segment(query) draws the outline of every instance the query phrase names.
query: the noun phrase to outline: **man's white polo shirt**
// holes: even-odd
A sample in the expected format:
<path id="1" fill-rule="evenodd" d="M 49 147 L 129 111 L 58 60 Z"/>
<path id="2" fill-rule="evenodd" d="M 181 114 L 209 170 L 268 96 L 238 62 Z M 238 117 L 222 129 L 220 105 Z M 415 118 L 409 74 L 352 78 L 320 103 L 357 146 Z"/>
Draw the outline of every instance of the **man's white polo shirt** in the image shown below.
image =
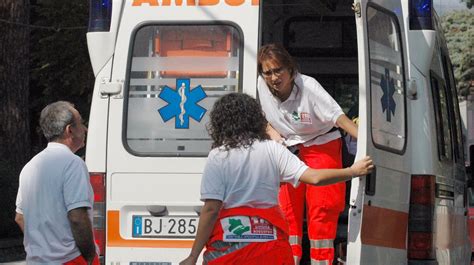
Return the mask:
<path id="1" fill-rule="evenodd" d="M 46 149 L 35 156 L 26 164 L 21 173 L 16 205 L 16 211 L 24 216 L 24 243 L 27 254 L 26 260 L 28 264 L 59 264 L 73 259 L 81 255 L 74 240 L 67 215 L 68 211 L 81 207 L 92 209 L 93 201 L 93 192 L 89 180 L 88 170 L 83 160 L 74 154 L 67 146 L 57 143 L 49 143 Z M 91 209 L 89 214 L 92 223 Z"/>

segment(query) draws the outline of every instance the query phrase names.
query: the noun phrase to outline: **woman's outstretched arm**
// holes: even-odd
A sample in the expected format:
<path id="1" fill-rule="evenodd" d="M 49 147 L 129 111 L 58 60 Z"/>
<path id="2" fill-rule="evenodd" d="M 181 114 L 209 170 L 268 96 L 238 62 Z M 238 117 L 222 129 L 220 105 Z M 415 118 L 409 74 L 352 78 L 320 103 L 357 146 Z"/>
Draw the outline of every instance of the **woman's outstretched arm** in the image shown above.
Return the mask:
<path id="1" fill-rule="evenodd" d="M 340 169 L 315 169 L 309 168 L 304 171 L 299 180 L 302 182 L 313 185 L 320 186 L 332 184 L 339 182 L 343 182 L 349 180 L 354 177 L 361 176 L 369 174 L 372 170 L 374 166 L 372 161 L 370 157 L 366 156 L 366 157 L 354 163 L 351 167 Z"/>

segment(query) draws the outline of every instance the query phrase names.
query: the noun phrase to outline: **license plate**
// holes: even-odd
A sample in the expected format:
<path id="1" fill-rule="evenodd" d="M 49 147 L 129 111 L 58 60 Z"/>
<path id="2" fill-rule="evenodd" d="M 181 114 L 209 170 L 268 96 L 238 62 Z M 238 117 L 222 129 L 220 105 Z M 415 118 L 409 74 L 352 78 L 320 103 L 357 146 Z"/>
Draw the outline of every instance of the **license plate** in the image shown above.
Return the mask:
<path id="1" fill-rule="evenodd" d="M 159 217 L 149 216 L 133 215 L 132 218 L 133 229 L 132 236 L 135 237 L 162 238 L 194 238 L 197 232 L 198 222 L 199 218 L 197 216 L 193 217 L 189 216 L 167 216 Z"/>

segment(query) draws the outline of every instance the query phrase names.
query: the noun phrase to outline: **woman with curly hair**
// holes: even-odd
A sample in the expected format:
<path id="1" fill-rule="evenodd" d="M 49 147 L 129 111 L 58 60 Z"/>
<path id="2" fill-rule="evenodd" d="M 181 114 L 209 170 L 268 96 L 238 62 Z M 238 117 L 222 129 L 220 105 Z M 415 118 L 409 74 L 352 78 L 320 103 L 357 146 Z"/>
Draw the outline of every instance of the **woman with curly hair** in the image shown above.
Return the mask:
<path id="1" fill-rule="evenodd" d="M 201 186 L 201 199 L 204 203 L 201 213 L 196 237 L 190 255 L 179 264 L 195 264 L 205 245 L 204 264 L 294 264 L 291 248 L 288 241 L 288 228 L 285 218 L 278 205 L 278 191 L 280 182 L 288 182 L 295 186 L 302 182 L 314 185 L 325 185 L 348 180 L 355 176 L 366 175 L 373 167 L 371 160 L 367 157 L 348 168 L 342 169 L 325 169 L 315 170 L 308 167 L 283 146 L 270 139 L 266 132 L 267 122 L 258 102 L 249 95 L 233 93 L 224 96 L 216 102 L 210 114 L 210 123 L 208 129 L 213 140 L 213 148 L 210 152 L 203 174 Z"/>

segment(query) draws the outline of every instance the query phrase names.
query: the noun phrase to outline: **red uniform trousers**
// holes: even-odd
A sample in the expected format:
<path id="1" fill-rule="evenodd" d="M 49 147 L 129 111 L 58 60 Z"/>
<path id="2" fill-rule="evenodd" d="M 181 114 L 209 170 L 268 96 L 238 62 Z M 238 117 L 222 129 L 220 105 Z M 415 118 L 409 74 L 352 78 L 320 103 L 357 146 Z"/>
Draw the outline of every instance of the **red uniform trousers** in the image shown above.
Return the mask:
<path id="1" fill-rule="evenodd" d="M 203 256 L 204 260 L 203 264 L 214 265 L 238 265 L 242 264 L 249 265 L 276 264 L 275 265 L 293 265 L 291 248 L 288 242 L 288 227 L 280 208 L 276 205 L 275 207 L 264 209 L 245 207 L 240 207 L 221 210 L 218 220 L 217 220 L 210 238 L 206 244 L 206 250 Z M 257 216 L 266 220 L 277 228 L 277 239 L 272 241 L 264 242 L 223 242 L 223 231 L 220 222 L 221 219 L 230 216 Z"/>
<path id="2" fill-rule="evenodd" d="M 312 264 L 323 265 L 329 265 L 333 263 L 334 255 L 333 242 L 336 236 L 338 216 L 344 210 L 345 202 L 345 183 L 339 183 L 326 186 L 313 186 L 302 183 L 296 188 L 289 184 L 282 184 L 280 190 L 279 197 L 280 205 L 289 223 L 289 238 L 293 253 L 295 264 L 299 264 L 302 254 L 301 242 L 303 233 L 302 229 L 303 225 L 303 214 L 306 200 L 308 234 L 311 248 L 310 253 Z M 340 138 L 321 145 L 315 145 L 308 147 L 300 146 L 300 159 L 306 163 L 309 167 L 317 169 L 332 168 L 342 168 L 342 163 L 341 146 L 342 142 Z"/>

